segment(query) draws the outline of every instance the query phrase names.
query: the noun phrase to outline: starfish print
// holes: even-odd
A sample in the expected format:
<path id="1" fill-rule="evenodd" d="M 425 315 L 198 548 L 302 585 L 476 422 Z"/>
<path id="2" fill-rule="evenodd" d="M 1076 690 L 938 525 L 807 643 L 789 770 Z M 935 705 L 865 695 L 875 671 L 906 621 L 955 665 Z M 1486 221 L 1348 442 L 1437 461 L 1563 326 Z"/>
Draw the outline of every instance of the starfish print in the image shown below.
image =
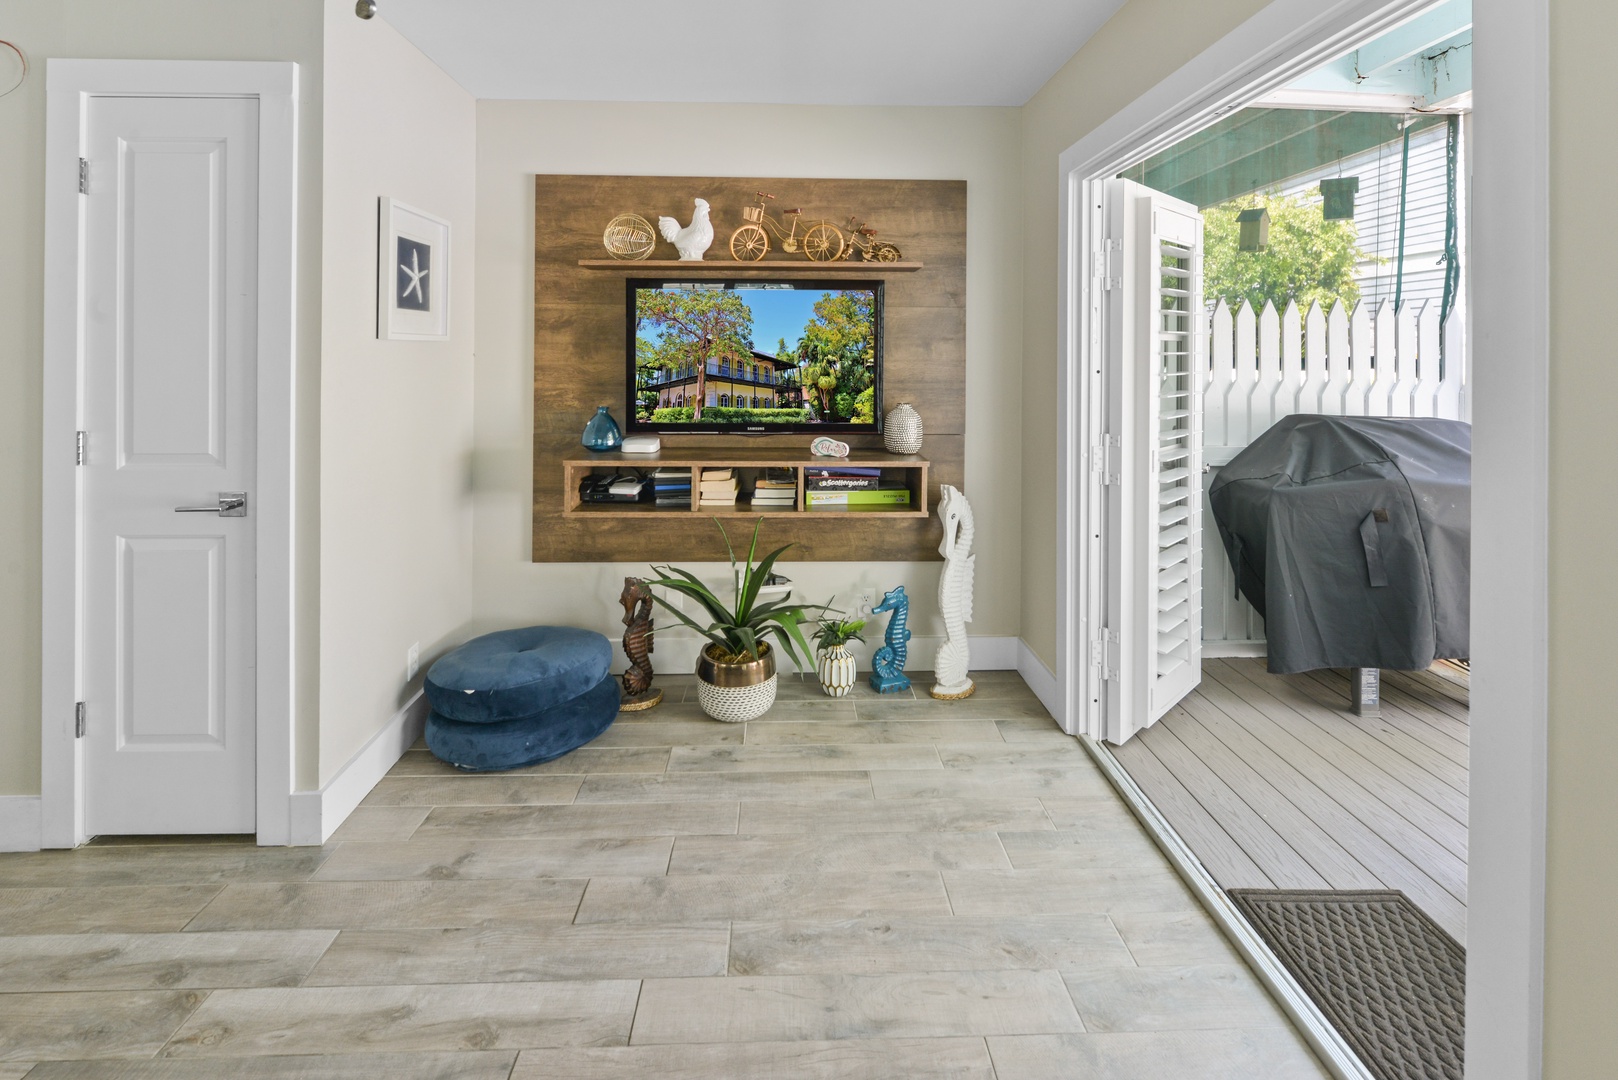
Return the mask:
<path id="1" fill-rule="evenodd" d="M 422 280 L 430 271 L 419 269 L 419 252 L 413 249 L 411 253 L 411 265 L 400 264 L 400 269 L 410 276 L 411 280 L 401 294 L 401 299 L 407 298 L 411 291 L 415 291 L 422 303 L 427 303 L 421 285 Z"/>

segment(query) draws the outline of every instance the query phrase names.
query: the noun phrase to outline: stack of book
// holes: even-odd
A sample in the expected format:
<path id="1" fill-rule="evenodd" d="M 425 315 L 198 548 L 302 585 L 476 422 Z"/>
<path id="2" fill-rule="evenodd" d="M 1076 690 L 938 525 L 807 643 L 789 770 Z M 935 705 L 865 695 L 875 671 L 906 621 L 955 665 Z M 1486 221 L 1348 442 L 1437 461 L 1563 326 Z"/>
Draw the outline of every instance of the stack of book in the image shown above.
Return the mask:
<path id="1" fill-rule="evenodd" d="M 657 506 L 690 508 L 691 500 L 691 487 L 692 473 L 690 468 L 659 468 L 652 475 L 654 494 L 654 502 Z"/>
<path id="2" fill-rule="evenodd" d="M 738 489 L 737 481 L 732 469 L 702 469 L 698 503 L 703 506 L 717 506 L 735 503 Z"/>
<path id="3" fill-rule="evenodd" d="M 805 469 L 805 510 L 855 511 L 889 511 L 908 507 L 911 503 L 911 492 L 903 481 L 883 479 L 880 468 L 840 465 L 828 465 Z"/>
<path id="4" fill-rule="evenodd" d="M 770 509 L 792 510 L 796 501 L 797 483 L 794 469 L 767 469 L 755 481 L 751 502 L 752 507 L 759 510 Z"/>

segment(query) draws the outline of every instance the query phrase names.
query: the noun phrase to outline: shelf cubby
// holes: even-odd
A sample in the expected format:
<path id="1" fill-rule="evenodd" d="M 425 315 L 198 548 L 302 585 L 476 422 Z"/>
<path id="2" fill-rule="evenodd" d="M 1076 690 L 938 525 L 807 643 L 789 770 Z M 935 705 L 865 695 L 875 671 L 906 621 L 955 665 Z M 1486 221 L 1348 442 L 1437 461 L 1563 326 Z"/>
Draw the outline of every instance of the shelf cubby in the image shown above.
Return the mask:
<path id="1" fill-rule="evenodd" d="M 665 448 L 656 454 L 586 453 L 563 460 L 563 516 L 643 518 L 648 515 L 751 517 L 761 514 L 790 515 L 796 520 L 846 520 L 851 516 L 893 518 L 928 518 L 928 461 L 924 457 L 857 449 L 847 458 L 815 457 L 806 450 L 727 448 Z M 656 469 L 689 468 L 693 471 L 693 491 L 698 491 L 703 470 L 732 469 L 743 488 L 734 504 L 701 504 L 699 497 L 688 507 L 658 506 L 650 502 L 628 503 L 582 502 L 579 488 L 585 477 L 597 473 L 635 472 L 648 475 Z M 908 506 L 889 508 L 805 510 L 806 469 L 834 468 L 839 465 L 883 469 L 883 478 L 901 480 L 912 495 Z M 794 471 L 797 483 L 794 503 L 755 508 L 747 496 L 755 477 L 769 469 Z"/>

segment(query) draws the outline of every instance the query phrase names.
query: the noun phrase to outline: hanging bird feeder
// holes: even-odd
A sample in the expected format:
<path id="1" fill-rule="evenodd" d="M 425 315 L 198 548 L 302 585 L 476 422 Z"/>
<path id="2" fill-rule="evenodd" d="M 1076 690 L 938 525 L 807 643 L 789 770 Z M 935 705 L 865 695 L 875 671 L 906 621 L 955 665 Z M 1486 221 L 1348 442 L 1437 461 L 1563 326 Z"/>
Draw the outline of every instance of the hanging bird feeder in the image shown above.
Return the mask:
<path id="1" fill-rule="evenodd" d="M 1323 199 L 1323 219 L 1327 221 L 1338 220 L 1352 220 L 1355 215 L 1355 197 L 1360 185 L 1360 178 L 1356 176 L 1324 179 L 1319 183 Z"/>
<path id="2" fill-rule="evenodd" d="M 1246 252 L 1260 252 L 1267 249 L 1270 219 L 1267 209 L 1263 207 L 1254 207 L 1238 213 L 1237 220 L 1240 228 L 1239 241 L 1239 250 Z"/>

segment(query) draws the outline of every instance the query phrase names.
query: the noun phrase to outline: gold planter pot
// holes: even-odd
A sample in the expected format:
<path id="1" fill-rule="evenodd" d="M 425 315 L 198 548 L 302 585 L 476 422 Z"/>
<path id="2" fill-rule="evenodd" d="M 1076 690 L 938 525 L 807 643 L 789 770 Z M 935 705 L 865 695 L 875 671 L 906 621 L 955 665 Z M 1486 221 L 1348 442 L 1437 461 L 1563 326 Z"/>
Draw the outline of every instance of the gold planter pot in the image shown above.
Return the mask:
<path id="1" fill-rule="evenodd" d="M 709 653 L 715 646 L 707 646 L 700 652 L 697 669 L 699 703 L 704 712 L 712 718 L 726 722 L 743 722 L 761 717 L 773 706 L 776 695 L 777 681 L 775 652 L 766 644 L 760 646 L 760 660 L 740 663 L 723 663 L 715 660 Z"/>

